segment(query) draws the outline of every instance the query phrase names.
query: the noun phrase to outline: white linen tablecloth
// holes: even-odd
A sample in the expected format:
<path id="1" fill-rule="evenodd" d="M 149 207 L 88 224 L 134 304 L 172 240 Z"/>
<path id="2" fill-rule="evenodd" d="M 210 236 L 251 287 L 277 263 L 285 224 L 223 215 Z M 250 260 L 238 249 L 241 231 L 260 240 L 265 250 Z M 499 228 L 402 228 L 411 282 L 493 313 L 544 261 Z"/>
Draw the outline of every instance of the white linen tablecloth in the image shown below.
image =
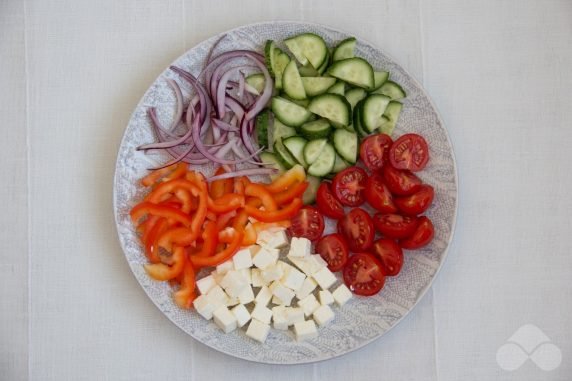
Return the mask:
<path id="1" fill-rule="evenodd" d="M 0 160 L 2 213 L 0 217 L 0 295 L 0 378 L 4 380 L 381 380 L 570 380 L 572 376 L 572 255 L 569 241 L 572 234 L 571 159 L 572 131 L 572 1 L 547 0 L 460 1 L 448 0 L 373 0 L 227 1 L 0 0 L 0 98 L 2 145 Z M 305 366 L 272 366 L 249 363 L 215 352 L 182 333 L 150 302 L 130 272 L 117 241 L 112 214 L 112 182 L 116 152 L 129 116 L 145 90 L 168 64 L 192 46 L 214 34 L 248 23 L 277 19 L 302 20 L 326 24 L 374 42 L 422 82 L 441 112 L 456 151 L 460 181 L 458 225 L 448 258 L 431 290 L 411 314 L 386 336 L 357 351 L 333 360 Z M 521 356 L 531 358 L 515 370 L 505 370 Z M 516 330 L 522 327 L 513 344 L 505 345 Z M 544 344 L 529 343 L 540 334 Z"/>

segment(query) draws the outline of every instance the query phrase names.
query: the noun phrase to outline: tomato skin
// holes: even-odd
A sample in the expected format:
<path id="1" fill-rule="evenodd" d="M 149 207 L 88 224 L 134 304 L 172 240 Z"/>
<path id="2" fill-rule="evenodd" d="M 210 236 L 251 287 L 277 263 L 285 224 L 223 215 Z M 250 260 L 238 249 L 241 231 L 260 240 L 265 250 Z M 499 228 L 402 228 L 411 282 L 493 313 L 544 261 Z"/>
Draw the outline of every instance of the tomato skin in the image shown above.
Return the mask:
<path id="1" fill-rule="evenodd" d="M 389 160 L 389 152 L 390 148 L 393 143 L 391 137 L 382 133 L 380 134 L 372 135 L 363 140 L 360 145 L 360 158 L 368 169 L 373 172 L 381 169 Z"/>
<path id="2" fill-rule="evenodd" d="M 349 248 L 348 244 L 343 236 L 337 232 L 323 237 L 316 243 L 316 251 L 328 264 L 328 270 L 335 272 L 340 271 L 344 266 L 348 260 Z"/>
<path id="3" fill-rule="evenodd" d="M 384 275 L 389 276 L 394 276 L 400 273 L 404 260 L 402 248 L 394 240 L 381 238 L 374 243 L 372 249 L 373 252 L 378 258 L 382 264 Z"/>
<path id="4" fill-rule="evenodd" d="M 356 253 L 350 257 L 344 268 L 343 273 L 344 282 L 352 292 L 358 295 L 368 296 L 376 294 L 382 289 L 385 283 L 385 276 L 383 272 L 383 267 L 380 261 L 373 255 L 369 253 Z"/>
<path id="5" fill-rule="evenodd" d="M 365 201 L 364 194 L 364 190 L 366 185 L 367 173 L 361 168 L 353 166 L 346 169 L 335 175 L 332 185 L 335 197 L 344 205 L 353 207 L 361 205 Z"/>
<path id="6" fill-rule="evenodd" d="M 344 212 L 343 205 L 335 197 L 331 190 L 329 182 L 322 182 L 319 187 L 317 191 L 316 199 L 316 203 L 319 211 L 326 216 L 335 219 L 339 219 L 344 216 Z"/>
<path id="7" fill-rule="evenodd" d="M 367 179 L 365 191 L 364 193 L 366 201 L 375 209 L 383 213 L 394 213 L 398 210 L 393 201 L 393 197 L 388 188 L 384 183 L 382 176 L 379 174 L 374 174 Z"/>
<path id="8" fill-rule="evenodd" d="M 366 211 L 360 208 L 354 208 L 346 215 L 342 219 L 338 220 L 337 228 L 338 232 L 346 238 L 351 251 L 356 252 L 364 251 L 370 248 L 373 242 L 375 233 L 372 219 Z"/>
<path id="9" fill-rule="evenodd" d="M 418 249 L 427 245 L 431 242 L 434 237 L 434 228 L 433 224 L 429 218 L 425 216 L 421 216 L 419 219 L 419 223 L 414 233 L 409 237 L 400 241 L 399 243 L 402 248 L 411 250 Z"/>
<path id="10" fill-rule="evenodd" d="M 392 166 L 398 169 L 405 169 L 414 172 L 420 171 L 426 166 L 429 159 L 429 151 L 427 143 L 422 136 L 415 134 L 405 134 L 394 142 L 390 149 L 389 158 Z"/>
<path id="11" fill-rule="evenodd" d="M 428 209 L 432 202 L 434 197 L 434 192 L 433 188 L 429 185 L 422 185 L 420 189 L 415 193 L 409 196 L 395 198 L 395 203 L 397 207 L 403 214 L 410 215 L 417 215 L 422 213 Z"/>
<path id="12" fill-rule="evenodd" d="M 386 186 L 387 186 L 392 194 L 399 196 L 411 195 L 419 190 L 423 181 L 411 172 L 406 170 L 399 170 L 390 165 L 385 165 L 382 170 Z"/>
<path id="13" fill-rule="evenodd" d="M 418 218 L 414 216 L 404 216 L 397 214 L 386 214 L 376 213 L 373 218 L 374 225 L 378 232 L 387 237 L 397 239 L 402 239 L 411 236 L 416 230 L 419 223 Z"/>
<path id="14" fill-rule="evenodd" d="M 295 217 L 290 220 L 292 224 L 288 230 L 291 236 L 296 237 L 304 237 L 313 241 L 318 239 L 321 237 L 324 230 L 324 220 L 320 212 L 315 207 L 307 206 L 303 206 Z"/>

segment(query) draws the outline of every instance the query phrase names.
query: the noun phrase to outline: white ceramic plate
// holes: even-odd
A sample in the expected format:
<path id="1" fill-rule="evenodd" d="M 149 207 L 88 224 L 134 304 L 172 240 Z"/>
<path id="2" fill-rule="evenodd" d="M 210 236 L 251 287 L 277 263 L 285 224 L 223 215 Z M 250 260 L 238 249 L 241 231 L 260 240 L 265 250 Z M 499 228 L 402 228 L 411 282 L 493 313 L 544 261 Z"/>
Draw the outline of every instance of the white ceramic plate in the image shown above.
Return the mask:
<path id="1" fill-rule="evenodd" d="M 154 140 L 146 113 L 147 107 L 156 106 L 160 120 L 168 124 L 173 113 L 174 96 L 165 83 L 165 78 L 174 78 L 188 91 L 188 87 L 172 72 L 165 70 L 150 87 L 136 108 L 126 129 L 118 154 L 114 185 L 114 209 L 120 242 L 133 273 L 155 305 L 175 324 L 195 339 L 221 352 L 251 361 L 280 364 L 296 364 L 313 362 L 336 357 L 361 347 L 384 334 L 398 323 L 418 302 L 430 286 L 445 258 L 454 229 L 457 205 L 457 176 L 453 152 L 447 133 L 435 108 L 417 81 L 400 66 L 376 47 L 358 38 L 356 54 L 368 60 L 375 68 L 390 71 L 392 79 L 403 86 L 407 95 L 394 137 L 407 132 L 415 132 L 423 135 L 430 145 L 430 163 L 419 176 L 435 188 L 436 196 L 433 205 L 427 213 L 435 225 L 436 235 L 432 243 L 423 249 L 406 253 L 404 266 L 399 276 L 388 279 L 381 293 L 373 297 L 355 297 L 343 309 L 335 308 L 336 319 L 321 331 L 316 339 L 300 343 L 296 342 L 292 333 L 272 330 L 266 342 L 261 344 L 247 337 L 241 329 L 225 335 L 211 322 L 204 320 L 195 311 L 183 311 L 173 303 L 169 284 L 151 280 L 142 267 L 146 261 L 142 247 L 129 217 L 129 211 L 144 195 L 145 191 L 137 182 L 146 173 L 146 169 L 165 161 L 166 157 L 145 155 L 135 150 L 137 146 Z M 321 35 L 330 46 L 350 35 L 321 25 L 292 22 L 272 22 L 248 25 L 226 32 L 227 36 L 217 48 L 217 52 L 238 49 L 251 49 L 261 52 L 266 39 L 278 41 L 303 32 L 312 32 Z M 201 68 L 209 49 L 220 36 L 215 36 L 199 44 L 173 63 L 197 75 Z M 208 173 L 213 168 L 201 168 Z"/>

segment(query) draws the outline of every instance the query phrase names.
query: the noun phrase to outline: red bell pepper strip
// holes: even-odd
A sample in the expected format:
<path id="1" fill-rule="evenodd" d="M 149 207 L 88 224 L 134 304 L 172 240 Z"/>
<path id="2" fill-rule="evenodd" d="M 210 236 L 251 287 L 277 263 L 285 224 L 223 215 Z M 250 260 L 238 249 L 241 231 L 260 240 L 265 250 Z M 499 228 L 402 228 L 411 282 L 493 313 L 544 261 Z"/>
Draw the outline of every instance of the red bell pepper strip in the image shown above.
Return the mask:
<path id="1" fill-rule="evenodd" d="M 231 177 L 227 179 L 223 179 L 215 180 L 210 183 L 210 187 L 209 192 L 211 198 L 216 200 L 226 194 L 233 193 L 234 187 L 234 181 Z M 226 173 L 225 169 L 223 167 L 219 167 L 215 172 L 214 176 Z"/>
<path id="2" fill-rule="evenodd" d="M 144 242 L 145 246 L 145 253 L 147 257 L 151 263 L 159 263 L 160 261 L 158 246 L 158 242 L 159 238 L 164 232 L 168 227 L 168 222 L 165 218 L 160 218 L 160 220 L 153 226 Z"/>
<path id="3" fill-rule="evenodd" d="M 287 171 L 275 180 L 270 184 L 266 185 L 266 188 L 272 193 L 278 193 L 284 191 L 293 185 L 305 181 L 306 177 L 305 172 L 302 166 L 297 165 Z"/>
<path id="4" fill-rule="evenodd" d="M 258 198 L 261 200 L 264 207 L 266 211 L 274 211 L 278 208 L 275 200 L 270 192 L 266 190 L 265 186 L 259 184 L 251 183 L 246 186 L 245 191 L 245 195 Z"/>
<path id="5" fill-rule="evenodd" d="M 184 189 L 190 192 L 191 195 L 196 197 L 201 193 L 201 189 L 195 184 L 185 179 L 178 179 L 167 182 L 159 183 L 153 190 L 144 200 L 153 203 L 158 203 L 165 200 L 162 199 L 165 195 L 170 194 L 174 194 L 177 189 Z"/>
<path id="6" fill-rule="evenodd" d="M 201 249 L 192 255 L 197 255 L 203 257 L 207 257 L 211 256 L 215 253 L 216 247 L 218 244 L 218 230 L 216 222 L 210 221 L 205 223 L 204 230 L 201 236 L 203 240 L 203 243 Z"/>
<path id="7" fill-rule="evenodd" d="M 190 309 L 194 300 L 196 297 L 195 289 L 196 285 L 195 280 L 195 271 L 192 264 L 188 260 L 184 267 L 182 274 L 181 286 L 179 290 L 174 293 L 173 296 L 175 303 L 181 308 L 186 309 Z"/>
<path id="8" fill-rule="evenodd" d="M 233 238 L 231 243 L 230 243 L 222 250 L 209 257 L 191 256 L 190 259 L 193 264 L 195 268 L 210 267 L 215 266 L 219 264 L 224 262 L 230 258 L 237 252 L 240 247 L 244 235 L 242 231 L 234 230 Z"/>
<path id="9" fill-rule="evenodd" d="M 275 211 L 263 211 L 250 205 L 246 205 L 244 209 L 248 214 L 250 216 L 261 222 L 276 222 L 293 218 L 298 212 L 302 206 L 302 202 L 300 198 L 295 198 L 292 202 L 283 208 Z"/>
<path id="10" fill-rule="evenodd" d="M 168 174 L 172 172 L 177 168 L 177 164 L 174 164 L 167 167 L 161 168 L 153 171 L 141 179 L 141 184 L 144 186 L 148 187 L 155 184 L 155 183 Z"/>
<path id="11" fill-rule="evenodd" d="M 173 279 L 179 275 L 182 272 L 185 265 L 186 259 L 185 252 L 186 254 L 185 248 L 181 246 L 175 246 L 174 249 L 172 258 L 174 263 L 170 266 L 162 263 L 149 264 L 144 266 L 145 269 L 150 276 L 156 280 L 165 281 Z"/>
<path id="12" fill-rule="evenodd" d="M 183 189 L 176 189 L 175 194 L 176 198 L 181 201 L 182 205 L 181 206 L 181 211 L 187 214 L 191 212 L 193 205 L 192 201 L 193 197 L 191 195 L 187 190 Z"/>
<path id="13" fill-rule="evenodd" d="M 303 182 L 295 185 L 282 192 L 273 195 L 274 199 L 278 205 L 282 205 L 288 203 L 294 199 L 298 197 L 302 197 L 308 186 L 308 181 Z"/>
<path id="14" fill-rule="evenodd" d="M 175 221 L 179 222 L 185 226 L 191 226 L 193 221 L 188 214 L 186 214 L 179 210 L 173 207 L 155 204 L 148 202 L 142 202 L 133 208 L 130 213 L 132 220 L 135 223 L 141 219 L 145 215 L 154 215 L 162 217 L 171 219 Z"/>
<path id="15" fill-rule="evenodd" d="M 218 215 L 216 221 L 216 225 L 218 230 L 221 230 L 228 226 L 230 221 L 237 215 L 236 209 L 231 211 Z"/>
<path id="16" fill-rule="evenodd" d="M 212 200 L 209 196 L 208 201 L 208 210 L 218 214 L 225 213 L 230 211 L 235 210 L 245 205 L 245 199 L 244 195 L 230 193 L 222 196 L 216 200 Z"/>

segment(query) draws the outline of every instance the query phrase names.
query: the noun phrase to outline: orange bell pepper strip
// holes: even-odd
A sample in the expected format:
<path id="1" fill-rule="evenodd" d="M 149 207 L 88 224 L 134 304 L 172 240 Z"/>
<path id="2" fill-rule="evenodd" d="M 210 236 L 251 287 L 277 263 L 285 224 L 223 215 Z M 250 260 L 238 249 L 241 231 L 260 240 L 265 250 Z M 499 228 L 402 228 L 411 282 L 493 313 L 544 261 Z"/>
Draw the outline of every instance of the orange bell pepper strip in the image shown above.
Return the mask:
<path id="1" fill-rule="evenodd" d="M 172 258 L 173 264 L 170 266 L 162 263 L 148 264 L 144 266 L 146 271 L 153 279 L 161 281 L 165 281 L 173 279 L 177 277 L 183 270 L 186 261 L 185 248 L 181 246 L 175 246 L 174 249 Z"/>
<path id="2" fill-rule="evenodd" d="M 187 214 L 191 212 L 193 205 L 192 199 L 194 198 L 192 196 L 187 190 L 183 189 L 178 189 L 174 192 L 176 197 L 181 203 L 181 211 Z"/>
<path id="3" fill-rule="evenodd" d="M 172 164 L 170 166 L 158 169 L 153 171 L 144 177 L 140 181 L 142 185 L 147 187 L 151 186 L 157 182 L 162 178 L 168 174 L 172 172 L 177 168 L 177 164 Z"/>
<path id="4" fill-rule="evenodd" d="M 188 164 L 183 162 L 179 162 L 171 173 L 167 175 L 160 180 L 161 181 L 165 182 L 184 177 L 188 169 Z"/>
<path id="5" fill-rule="evenodd" d="M 174 292 L 173 297 L 176 304 L 181 308 L 186 309 L 190 309 L 194 300 L 196 297 L 195 289 L 196 285 L 195 279 L 196 281 L 195 271 L 192 264 L 188 261 L 187 261 L 182 272 L 181 288 L 178 291 Z"/>
<path id="6" fill-rule="evenodd" d="M 204 230 L 201 236 L 203 240 L 202 248 L 197 252 L 191 255 L 197 255 L 203 257 L 207 257 L 211 256 L 215 253 L 216 247 L 218 244 L 218 230 L 216 222 L 210 221 L 205 223 Z"/>
<path id="7" fill-rule="evenodd" d="M 193 196 L 197 197 L 201 192 L 201 188 L 192 182 L 185 179 L 177 179 L 166 182 L 163 182 L 157 185 L 153 190 L 153 191 L 146 196 L 145 201 L 151 202 L 156 204 L 164 200 L 165 195 L 170 194 L 174 194 L 177 189 L 184 189 L 188 191 Z"/>
<path id="8" fill-rule="evenodd" d="M 245 176 L 240 176 L 242 177 L 236 177 L 234 180 L 234 193 L 243 194 L 246 186 L 251 183 L 249 179 Z"/>
<path id="9" fill-rule="evenodd" d="M 215 266 L 219 264 L 224 262 L 230 258 L 237 252 L 240 247 L 244 235 L 242 231 L 233 230 L 233 237 L 231 242 L 222 250 L 209 257 L 192 256 L 190 259 L 195 268 L 210 267 Z"/>
<path id="10" fill-rule="evenodd" d="M 210 187 L 209 192 L 211 198 L 216 200 L 226 194 L 233 193 L 234 187 L 234 181 L 231 177 L 226 179 L 215 180 L 210 183 Z M 222 167 L 218 167 L 214 174 L 214 176 L 226 173 L 225 169 Z"/>
<path id="11" fill-rule="evenodd" d="M 278 210 L 272 211 L 263 211 L 255 207 L 248 205 L 244 208 L 248 215 L 254 218 L 258 221 L 265 222 L 275 222 L 290 219 L 294 217 L 302 207 L 302 200 L 299 198 L 295 198 L 292 202 L 283 208 Z"/>
<path id="12" fill-rule="evenodd" d="M 296 165 L 284 173 L 270 184 L 266 185 L 267 190 L 272 193 L 278 193 L 284 191 L 293 185 L 305 181 L 306 177 L 304 168 L 300 165 Z"/>
<path id="13" fill-rule="evenodd" d="M 165 218 L 160 218 L 160 220 L 153 226 L 144 242 L 145 248 L 145 253 L 147 257 L 151 263 L 159 263 L 160 259 L 157 247 L 159 238 L 168 227 L 168 222 Z"/>
<path id="14" fill-rule="evenodd" d="M 245 191 L 245 195 L 258 198 L 261 200 L 264 207 L 266 211 L 274 211 L 278 208 L 275 200 L 270 192 L 266 190 L 265 186 L 259 184 L 251 183 L 246 186 Z"/>
<path id="15" fill-rule="evenodd" d="M 184 213 L 178 209 L 173 207 L 169 206 L 154 204 L 150 202 L 142 202 L 133 208 L 130 213 L 132 220 L 135 223 L 141 219 L 145 215 L 154 215 L 162 217 L 171 219 L 184 225 L 185 226 L 191 226 L 193 221 L 189 215 Z"/>
<path id="16" fill-rule="evenodd" d="M 291 225 L 291 221 L 287 220 L 283 220 L 285 221 L 271 222 L 272 223 L 264 222 L 260 222 L 258 221 L 252 224 L 253 229 L 254 229 L 257 234 L 261 232 L 262 231 L 277 227 L 284 228 L 289 228 Z"/>
<path id="17" fill-rule="evenodd" d="M 218 230 L 221 230 L 229 226 L 230 221 L 237 215 L 236 209 L 231 211 L 218 215 L 216 221 L 216 225 Z"/>
<path id="18" fill-rule="evenodd" d="M 233 193 L 228 193 L 215 200 L 208 198 L 208 210 L 218 214 L 225 213 L 230 211 L 235 210 L 245 205 L 245 199 L 244 195 L 237 194 Z"/>
<path id="19" fill-rule="evenodd" d="M 282 192 L 273 195 L 274 199 L 278 205 L 283 205 L 290 202 L 295 198 L 302 197 L 307 188 L 309 184 L 306 180 L 303 182 L 295 185 Z"/>

